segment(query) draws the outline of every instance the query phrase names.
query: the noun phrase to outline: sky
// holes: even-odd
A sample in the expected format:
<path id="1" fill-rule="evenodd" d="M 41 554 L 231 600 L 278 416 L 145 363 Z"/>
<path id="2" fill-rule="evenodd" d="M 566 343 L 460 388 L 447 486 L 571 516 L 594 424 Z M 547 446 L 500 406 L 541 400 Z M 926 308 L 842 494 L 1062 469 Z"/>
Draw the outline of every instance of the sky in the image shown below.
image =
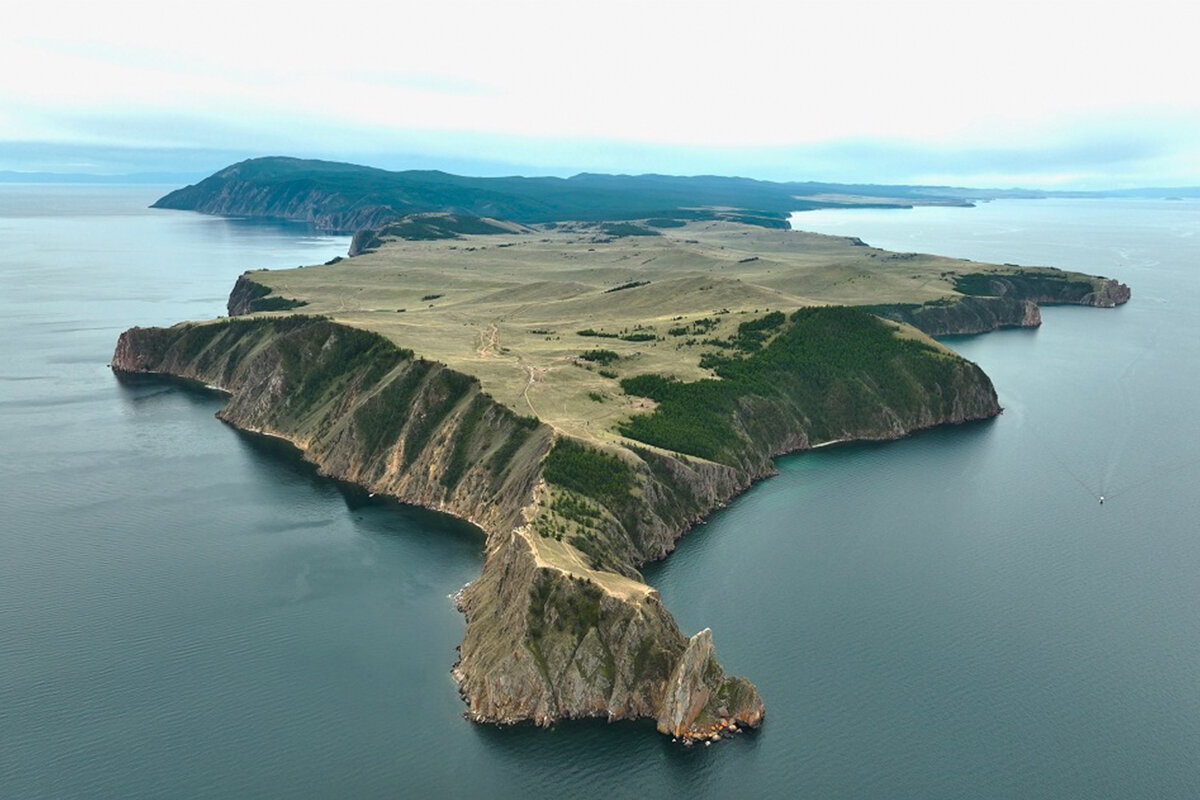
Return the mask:
<path id="1" fill-rule="evenodd" d="M 0 37 L 0 171 L 204 175 L 246 157 L 284 155 L 344 160 L 392 169 L 431 168 L 476 175 L 596 172 L 739 175 L 767 179 L 1080 189 L 1200 185 L 1200 82 L 1196 81 L 1192 17 L 1185 5 L 1157 0 L 1092 2 L 755 2 L 642 2 L 570 0 L 555 2 L 329 2 L 249 0 L 179 4 L 119 1 L 81 3 L 44 0 L 7 7 Z"/>

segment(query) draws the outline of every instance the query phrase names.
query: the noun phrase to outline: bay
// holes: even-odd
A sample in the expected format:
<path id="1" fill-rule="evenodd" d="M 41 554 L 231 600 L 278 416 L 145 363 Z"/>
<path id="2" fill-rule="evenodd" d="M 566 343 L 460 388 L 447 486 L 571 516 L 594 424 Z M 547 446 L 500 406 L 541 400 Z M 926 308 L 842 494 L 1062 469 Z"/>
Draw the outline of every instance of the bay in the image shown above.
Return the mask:
<path id="1" fill-rule="evenodd" d="M 1200 319 L 1188 301 L 1197 291 L 1197 204 L 1148 201 L 1003 201 L 971 209 L 811 212 L 796 216 L 798 227 L 861 237 L 874 245 L 993 261 L 1044 264 L 1114 275 L 1133 286 L 1134 301 L 1121 309 L 1045 308 L 1043 327 L 948 341 L 994 379 L 1006 412 L 994 422 L 928 432 L 894 444 L 832 448 L 779 460 L 779 475 L 758 485 L 683 540 L 676 554 L 646 571 L 686 633 L 711 626 L 725 667 L 756 680 L 769 708 L 763 730 L 716 747 L 682 750 L 643 724 L 570 723 L 548 730 L 467 724 L 449 672 L 463 625 L 448 596 L 479 573 L 482 543 L 479 533 L 448 518 L 373 500 L 318 477 L 287 450 L 237 433 L 212 418 L 222 399 L 162 381 L 117 382 L 105 366 L 118 333 L 127 327 L 219 315 L 234 279 L 243 269 L 317 263 L 344 253 L 348 241 L 302 228 L 145 209 L 165 187 L 0 187 L 0 445 L 0 795 L 7 797 L 325 797 L 645 795 L 836 797 L 1187 796 L 1200 793 L 1200 496 L 1195 392 L 1200 364 Z"/>

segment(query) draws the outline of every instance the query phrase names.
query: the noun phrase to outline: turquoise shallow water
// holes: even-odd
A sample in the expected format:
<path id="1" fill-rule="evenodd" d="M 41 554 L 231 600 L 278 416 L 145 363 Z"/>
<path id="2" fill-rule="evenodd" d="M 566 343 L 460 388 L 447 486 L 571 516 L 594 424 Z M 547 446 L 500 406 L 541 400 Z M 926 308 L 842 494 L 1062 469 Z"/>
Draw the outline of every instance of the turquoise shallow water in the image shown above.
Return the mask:
<path id="1" fill-rule="evenodd" d="M 755 794 L 784 797 L 1176 797 L 1200 794 L 1200 427 L 1196 422 L 1200 334 L 1196 203 L 1016 200 L 967 209 L 804 213 L 798 226 L 859 236 L 881 247 L 1098 271 L 1130 282 L 1135 301 L 1118 310 L 1047 308 L 1044 327 L 950 341 L 993 376 L 1006 411 L 992 423 L 935 431 L 885 446 L 848 446 L 780 460 L 778 477 L 761 483 L 687 538 L 674 556 L 646 572 L 687 632 L 711 625 L 724 664 L 758 682 L 770 710 L 763 731 L 717 747 L 682 751 L 644 725 L 566 724 L 552 730 L 483 728 L 465 723 L 449 671 L 463 626 L 447 596 L 479 572 L 482 541 L 476 532 L 447 518 L 373 501 L 317 477 L 291 454 L 214 421 L 221 399 L 158 381 L 118 383 L 105 366 L 120 329 L 219 314 L 236 274 L 247 268 L 321 262 L 344 251 L 346 239 L 310 236 L 304 229 L 145 210 L 157 187 L 0 187 L 0 445 L 0 797 L 485 796 Z"/>

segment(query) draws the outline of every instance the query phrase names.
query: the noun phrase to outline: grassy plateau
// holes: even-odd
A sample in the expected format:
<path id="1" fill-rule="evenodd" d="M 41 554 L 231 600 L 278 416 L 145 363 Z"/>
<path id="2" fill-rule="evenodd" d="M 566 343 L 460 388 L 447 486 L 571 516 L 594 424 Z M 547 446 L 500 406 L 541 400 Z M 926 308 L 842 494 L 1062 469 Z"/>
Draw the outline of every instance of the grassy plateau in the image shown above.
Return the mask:
<path id="1" fill-rule="evenodd" d="M 331 265 L 249 273 L 248 278 L 272 291 L 270 297 L 304 302 L 303 311 L 379 333 L 422 356 L 479 378 L 484 390 L 519 414 L 534 415 L 558 431 L 601 446 L 620 443 L 630 417 L 653 410 L 654 400 L 623 392 L 622 380 L 652 373 L 687 381 L 719 377 L 713 365 L 746 349 L 745 334 L 759 347 L 774 334 L 769 326 L 744 325 L 769 315 L 820 305 L 940 304 L 962 297 L 963 276 L 982 273 L 1067 275 L 1056 270 L 987 265 L 931 255 L 887 252 L 848 238 L 770 229 L 721 221 L 690 222 L 671 226 L 564 223 L 509 227 L 504 233 L 418 241 L 387 237 L 375 250 Z M 940 347 L 914 328 L 896 325 L 897 334 Z M 1068 274 L 1072 280 L 1094 281 L 1090 276 Z"/>

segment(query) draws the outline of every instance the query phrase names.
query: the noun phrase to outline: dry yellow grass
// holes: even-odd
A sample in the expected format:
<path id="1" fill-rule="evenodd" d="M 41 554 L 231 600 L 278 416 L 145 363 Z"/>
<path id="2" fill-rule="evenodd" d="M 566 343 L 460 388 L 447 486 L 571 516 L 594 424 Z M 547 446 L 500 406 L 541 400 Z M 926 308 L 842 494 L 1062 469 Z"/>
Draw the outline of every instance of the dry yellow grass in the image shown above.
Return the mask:
<path id="1" fill-rule="evenodd" d="M 375 331 L 423 356 L 479 378 L 485 391 L 520 414 L 533 414 L 559 431 L 604 447 L 622 443 L 615 425 L 631 415 L 654 407 L 652 401 L 623 394 L 618 379 L 650 371 L 692 380 L 712 375 L 699 366 L 701 353 L 714 349 L 702 340 L 729 337 L 741 323 L 771 311 L 821 304 L 920 303 L 954 295 L 953 273 L 993 268 L 987 265 L 927 255 L 889 253 L 840 237 L 766 229 L 723 222 L 702 222 L 660 231 L 662 235 L 612 238 L 585 223 L 521 229 L 505 234 L 423 242 L 389 240 L 377 251 L 324 266 L 252 273 L 250 277 L 280 296 L 307 301 L 297 312 L 327 315 L 340 322 Z M 638 602 L 653 589 L 639 581 L 591 567 L 586 556 L 570 544 L 537 534 L 531 523 L 519 530 L 540 564 L 593 582 L 611 595 Z M 579 336 L 577 332 L 589 328 L 607 333 L 654 332 L 654 342 Z M 608 368 L 580 359 L 580 353 L 599 348 L 617 352 L 620 360 Z M 700 318 L 716 321 L 706 333 L 671 336 L 668 329 L 688 326 Z M 530 513 L 547 513 L 543 486 Z M 915 329 L 897 324 L 900 335 L 930 339 Z M 633 288 L 608 291 L 630 282 L 646 282 Z"/>
<path id="2" fill-rule="evenodd" d="M 508 234 L 419 242 L 392 240 L 375 252 L 323 266 L 251 273 L 252 278 L 282 296 L 307 301 L 302 313 L 326 314 L 341 322 L 376 331 L 424 356 L 478 377 L 486 391 L 519 413 L 532 413 L 561 431 L 599 444 L 618 441 L 614 423 L 649 406 L 648 401 L 623 395 L 616 379 L 599 375 L 599 366 L 578 359 L 582 352 L 595 348 L 614 350 L 622 359 L 610 368 L 621 377 L 653 371 L 692 380 L 709 375 L 698 365 L 705 338 L 729 336 L 740 323 L 771 310 L 787 311 L 813 304 L 920 303 L 954 294 L 951 272 L 976 272 L 987 265 L 928 255 L 896 254 L 861 245 L 848 238 L 760 228 L 725 222 L 702 222 L 660 231 L 662 235 L 609 238 L 592 225 L 567 223 L 553 228 L 528 228 Z M 579 329 L 630 333 L 639 326 L 658 334 L 659 340 L 638 342 L 578 336 Z M 705 317 L 718 320 L 713 330 L 700 336 L 669 336 L 667 330 Z M 606 290 L 634 281 L 647 281 L 647 285 L 611 292 Z"/>

